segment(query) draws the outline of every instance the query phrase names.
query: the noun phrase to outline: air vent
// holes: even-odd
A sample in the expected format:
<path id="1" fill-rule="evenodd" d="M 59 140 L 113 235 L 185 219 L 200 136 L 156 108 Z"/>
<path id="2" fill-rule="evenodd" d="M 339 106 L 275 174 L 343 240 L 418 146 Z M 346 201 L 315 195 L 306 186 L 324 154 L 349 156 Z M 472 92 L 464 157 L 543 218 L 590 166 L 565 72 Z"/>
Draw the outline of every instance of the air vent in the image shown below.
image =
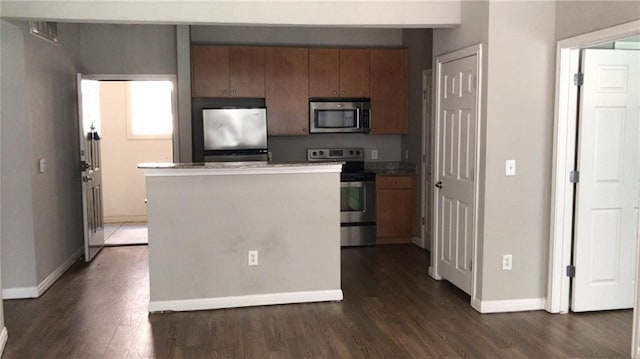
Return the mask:
<path id="1" fill-rule="evenodd" d="M 30 32 L 38 37 L 53 43 L 58 43 L 57 32 L 57 23 L 53 22 L 37 21 L 30 21 Z"/>

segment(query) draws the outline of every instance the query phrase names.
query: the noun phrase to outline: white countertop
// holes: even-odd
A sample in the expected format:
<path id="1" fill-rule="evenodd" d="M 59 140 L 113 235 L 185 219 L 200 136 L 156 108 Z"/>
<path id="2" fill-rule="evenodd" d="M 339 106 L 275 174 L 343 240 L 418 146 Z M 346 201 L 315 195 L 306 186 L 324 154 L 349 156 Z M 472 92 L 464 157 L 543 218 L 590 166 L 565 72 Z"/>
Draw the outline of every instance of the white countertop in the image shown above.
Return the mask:
<path id="1" fill-rule="evenodd" d="M 303 173 L 322 173 L 341 172 L 343 162 L 281 162 L 251 161 L 249 162 L 215 162 L 193 163 L 171 163 L 167 162 L 151 163 L 140 163 L 137 168 L 145 170 L 145 176 L 183 176 L 206 175 L 225 175 L 268 174 Z"/>

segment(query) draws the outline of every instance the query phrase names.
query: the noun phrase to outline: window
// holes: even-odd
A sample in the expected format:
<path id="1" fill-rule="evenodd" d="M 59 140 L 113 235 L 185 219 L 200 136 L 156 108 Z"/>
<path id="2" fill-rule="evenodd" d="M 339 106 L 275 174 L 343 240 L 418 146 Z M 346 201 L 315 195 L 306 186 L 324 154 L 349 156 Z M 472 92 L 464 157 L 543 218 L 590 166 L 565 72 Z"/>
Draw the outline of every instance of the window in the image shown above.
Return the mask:
<path id="1" fill-rule="evenodd" d="M 129 109 L 128 124 L 128 138 L 133 139 L 160 139 L 171 138 L 173 130 L 172 95 L 173 85 L 171 81 L 130 81 L 128 89 L 128 105 Z"/>

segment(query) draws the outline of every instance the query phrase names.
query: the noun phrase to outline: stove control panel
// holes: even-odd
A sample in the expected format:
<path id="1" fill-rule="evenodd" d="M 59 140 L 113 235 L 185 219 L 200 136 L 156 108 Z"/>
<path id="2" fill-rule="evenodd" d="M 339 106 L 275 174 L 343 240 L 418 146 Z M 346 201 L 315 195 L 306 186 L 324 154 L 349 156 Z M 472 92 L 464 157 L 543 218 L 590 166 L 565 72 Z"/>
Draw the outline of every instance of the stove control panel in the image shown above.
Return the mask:
<path id="1" fill-rule="evenodd" d="M 322 148 L 320 149 L 307 149 L 307 159 L 309 162 L 320 161 L 364 161 L 364 148 Z"/>

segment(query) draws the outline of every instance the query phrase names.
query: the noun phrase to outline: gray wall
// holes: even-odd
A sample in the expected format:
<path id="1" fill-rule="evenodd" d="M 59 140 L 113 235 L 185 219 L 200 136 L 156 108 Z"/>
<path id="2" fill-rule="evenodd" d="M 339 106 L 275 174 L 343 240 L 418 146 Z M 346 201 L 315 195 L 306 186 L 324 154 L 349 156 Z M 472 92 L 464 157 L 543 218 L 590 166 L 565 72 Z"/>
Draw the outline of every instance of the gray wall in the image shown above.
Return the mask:
<path id="1" fill-rule="evenodd" d="M 422 121 L 422 71 L 432 67 L 432 43 L 433 33 L 432 29 L 406 29 L 402 31 L 403 45 L 409 49 L 409 134 L 402 137 L 402 150 L 401 152 L 402 160 L 410 163 L 416 165 L 416 206 L 415 210 L 416 216 L 416 233 L 419 238 L 421 232 L 421 210 L 423 193 L 421 183 L 424 179 L 421 178 L 422 136 L 424 129 Z M 408 151 L 408 158 L 405 158 L 406 151 Z"/>
<path id="2" fill-rule="evenodd" d="M 338 173 L 286 174 L 218 175 L 146 177 L 148 199 L 150 301 L 163 301 L 210 298 L 320 290 L 340 290 L 340 229 Z M 248 250 L 259 250 L 259 266 L 247 267 Z M 167 265 L 180 262 L 179 266 Z"/>
<path id="3" fill-rule="evenodd" d="M 554 92 L 555 80 L 555 3 L 531 1 L 527 2 L 491 2 L 489 24 L 487 93 L 486 142 L 486 156 L 482 173 L 485 180 L 484 225 L 482 260 L 483 275 L 482 300 L 493 300 L 539 298 L 546 297 L 550 203 Z M 517 163 L 517 176 L 508 178 L 504 175 L 506 159 L 515 159 Z M 501 271 L 502 254 L 513 254 L 513 271 Z"/>
<path id="4" fill-rule="evenodd" d="M 82 71 L 92 74 L 176 74 L 177 63 L 176 54 L 176 27 L 171 25 L 134 25 L 112 24 L 80 24 L 80 40 Z"/>
<path id="5" fill-rule="evenodd" d="M 621 24 L 640 19 L 640 1 L 635 0 L 629 1 L 582 1 L 558 0 L 556 8 L 556 39 L 560 40 L 566 38 Z"/>
<path id="6" fill-rule="evenodd" d="M 31 175 L 31 162 L 32 158 L 30 149 L 27 104 L 26 72 L 24 57 L 24 42 L 22 29 L 15 25 L 2 21 L 1 44 L 2 65 L 1 114 L 1 138 L 2 168 L 1 172 L 2 220 L 2 285 L 6 288 L 36 286 L 36 267 L 33 219 L 33 209 Z"/>
<path id="7" fill-rule="evenodd" d="M 2 142 L 4 158 L 7 162 L 3 162 L 3 216 L 5 225 L 14 221 L 6 232 L 3 225 L 3 244 L 8 243 L 3 252 L 5 258 L 27 253 L 28 259 L 34 258 L 34 262 L 28 262 L 29 270 L 23 271 L 24 263 L 3 262 L 3 283 L 4 288 L 33 286 L 38 284 L 69 259 L 82 245 L 81 211 L 78 172 L 79 159 L 76 78 L 79 56 L 79 33 L 77 25 L 59 24 L 58 29 L 59 44 L 55 45 L 30 35 L 26 23 L 19 23 L 22 34 L 14 27 L 7 35 L 17 52 L 12 55 L 18 79 L 24 87 L 22 92 L 13 93 L 15 102 L 3 103 L 2 136 L 10 141 Z M 38 161 L 41 157 L 46 160 L 46 173 L 38 173 Z M 7 165 L 15 165 L 22 177 L 17 179 L 12 170 L 7 172 Z M 26 229 L 25 233 L 18 233 L 11 229 L 13 225 L 15 230 Z M 11 115 L 4 117 L 5 106 Z M 19 208 L 20 212 L 13 213 L 13 206 Z M 24 185 L 30 182 L 30 189 Z M 25 143 L 16 143 L 17 139 Z M 3 87 L 5 75 L 3 70 Z"/>
<path id="8" fill-rule="evenodd" d="M 396 29 L 319 28 L 307 27 L 294 28 L 284 27 L 203 26 L 191 26 L 191 42 L 200 43 L 259 45 L 303 46 L 365 47 L 370 46 L 402 46 L 402 30 Z M 401 136 L 395 135 L 380 136 L 346 135 L 326 134 L 328 135 L 294 136 L 285 136 L 269 137 L 268 145 L 274 161 L 298 161 L 306 159 L 306 149 L 312 147 L 333 147 L 346 146 L 363 147 L 367 150 L 367 160 L 370 161 L 370 149 L 378 149 L 379 153 L 378 161 L 400 161 Z"/>

